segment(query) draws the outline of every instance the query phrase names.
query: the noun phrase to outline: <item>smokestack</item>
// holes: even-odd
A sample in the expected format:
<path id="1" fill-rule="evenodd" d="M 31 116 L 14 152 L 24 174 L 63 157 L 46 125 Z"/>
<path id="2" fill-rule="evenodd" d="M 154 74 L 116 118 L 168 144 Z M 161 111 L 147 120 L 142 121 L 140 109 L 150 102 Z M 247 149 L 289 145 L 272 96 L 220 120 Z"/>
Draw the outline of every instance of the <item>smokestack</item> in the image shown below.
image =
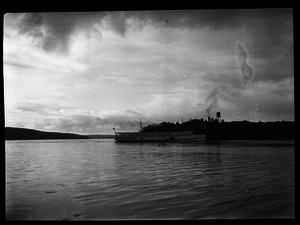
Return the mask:
<path id="1" fill-rule="evenodd" d="M 210 116 L 208 116 L 208 122 L 210 122 Z"/>
<path id="2" fill-rule="evenodd" d="M 142 122 L 140 118 L 140 131 L 142 132 L 143 127 L 142 126 Z"/>
<path id="3" fill-rule="evenodd" d="M 220 120 L 221 114 L 222 113 L 218 112 L 216 114 L 217 119 L 218 117 L 218 123 Z"/>

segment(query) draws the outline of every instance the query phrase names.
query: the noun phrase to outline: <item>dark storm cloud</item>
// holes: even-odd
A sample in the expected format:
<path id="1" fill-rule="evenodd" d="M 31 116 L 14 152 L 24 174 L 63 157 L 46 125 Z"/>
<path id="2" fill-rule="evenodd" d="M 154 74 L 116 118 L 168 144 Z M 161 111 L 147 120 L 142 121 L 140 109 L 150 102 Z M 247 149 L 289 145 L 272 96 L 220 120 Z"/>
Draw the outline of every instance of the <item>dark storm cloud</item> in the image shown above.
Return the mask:
<path id="1" fill-rule="evenodd" d="M 101 19 L 104 15 L 100 15 L 93 13 L 27 13 L 25 14 L 10 14 L 6 15 L 7 24 L 16 26 L 18 30 L 21 34 L 26 34 L 30 36 L 41 45 L 43 49 L 47 51 L 58 50 L 64 52 L 68 51 L 70 37 L 76 29 L 81 29 L 89 33 L 93 31 L 97 33 L 95 29 L 95 22 Z M 10 21 L 12 20 L 16 21 L 13 23 Z"/>
<path id="2" fill-rule="evenodd" d="M 124 36 L 126 32 L 127 28 L 126 20 L 128 16 L 124 13 L 120 12 L 117 12 L 109 14 L 108 13 L 107 17 L 106 17 L 111 30 L 112 30 L 122 36 Z"/>
<path id="3" fill-rule="evenodd" d="M 42 45 L 45 50 L 52 50 L 59 47 L 65 50 L 68 48 L 68 42 L 73 31 L 80 27 L 86 30 L 93 29 L 96 22 L 97 23 L 101 23 L 104 18 L 107 19 L 110 29 L 123 36 L 124 36 L 129 27 L 127 19 L 131 18 L 139 20 L 143 25 L 150 21 L 155 24 L 160 23 L 164 24 L 168 20 L 168 26 L 172 27 L 177 26 L 199 27 L 206 25 L 210 25 L 214 27 L 226 26 L 234 24 L 238 21 L 234 16 L 238 13 L 223 11 L 157 11 L 147 12 L 110 12 L 88 13 L 37 13 L 15 14 L 10 14 L 6 15 L 6 25 L 16 25 L 21 34 L 27 34 L 42 41 Z M 16 20 L 15 24 L 11 20 Z"/>
<path id="4" fill-rule="evenodd" d="M 193 28 L 198 28 L 209 27 L 213 29 L 219 29 L 227 27 L 233 27 L 240 26 L 240 11 L 238 10 L 194 10 L 190 11 L 182 11 L 160 12 L 153 17 L 158 21 L 167 21 L 168 26 L 172 27 Z"/>
<path id="5" fill-rule="evenodd" d="M 136 11 L 114 12 L 91 12 L 69 13 L 37 13 L 15 14 L 7 14 L 5 17 L 5 25 L 11 25 L 16 26 L 21 34 L 27 34 L 40 41 L 43 48 L 48 51 L 55 50 L 68 51 L 69 40 L 73 32 L 77 29 L 85 30 L 87 33 L 94 32 L 101 36 L 100 32 L 95 28 L 95 24 L 102 25 L 104 20 L 108 23 L 109 28 L 120 35 L 125 36 L 127 31 L 131 29 L 132 25 L 128 23 L 128 19 L 135 19 L 139 22 L 140 30 L 145 25 L 149 23 L 155 26 L 164 27 L 199 28 L 208 27 L 213 29 L 230 28 L 234 28 L 243 26 L 249 20 L 259 21 L 260 19 L 266 21 L 264 24 L 254 23 L 263 33 L 266 39 L 271 39 L 276 45 L 276 39 L 273 35 L 278 33 L 278 29 L 280 30 L 284 25 L 282 19 L 290 16 L 291 12 L 288 10 L 247 10 L 229 10 L 196 10 L 180 11 Z M 273 19 L 276 20 L 275 24 Z"/>
<path id="6" fill-rule="evenodd" d="M 69 47 L 69 43 L 71 36 L 77 29 L 85 32 L 89 36 L 92 32 L 100 37 L 102 36 L 96 25 L 101 26 L 105 20 L 109 27 L 107 27 L 123 37 L 130 26 L 127 22 L 127 18 L 134 18 L 144 20 L 146 19 L 145 15 L 128 12 L 98 12 L 94 13 L 88 12 L 81 12 L 79 13 L 37 13 L 15 14 L 7 14 L 5 17 L 5 26 L 12 26 L 16 27 L 20 34 L 26 34 L 32 37 L 34 41 L 41 45 L 43 49 L 47 51 L 58 50 L 62 52 L 67 52 Z"/>
<path id="7" fill-rule="evenodd" d="M 269 9 L 268 10 L 264 10 L 250 11 L 245 14 L 245 24 L 248 28 L 252 30 L 254 37 L 259 38 L 253 41 L 260 47 L 262 43 L 263 44 L 267 44 L 274 47 L 273 51 L 280 51 L 281 44 L 287 42 L 292 42 L 293 22 L 293 13 L 291 9 L 283 9 L 279 10 Z M 257 48 L 256 52 L 259 56 L 259 52 Z M 268 52 L 269 55 L 273 52 Z"/>
<path id="8" fill-rule="evenodd" d="M 286 27 L 286 19 L 289 24 L 292 18 L 292 9 L 260 9 L 256 10 L 246 9 L 247 10 L 239 9 L 211 9 L 209 10 L 187 10 L 165 11 L 155 11 L 137 12 L 131 13 L 141 20 L 145 20 L 150 21 L 154 24 L 159 24 L 165 26 L 171 27 L 194 28 L 200 28 L 207 27 L 215 30 L 227 28 L 240 28 L 244 26 L 248 26 L 249 21 L 254 26 L 259 27 L 263 33 L 268 38 L 272 37 L 272 32 L 281 33 L 281 29 L 290 29 L 290 27 Z"/>

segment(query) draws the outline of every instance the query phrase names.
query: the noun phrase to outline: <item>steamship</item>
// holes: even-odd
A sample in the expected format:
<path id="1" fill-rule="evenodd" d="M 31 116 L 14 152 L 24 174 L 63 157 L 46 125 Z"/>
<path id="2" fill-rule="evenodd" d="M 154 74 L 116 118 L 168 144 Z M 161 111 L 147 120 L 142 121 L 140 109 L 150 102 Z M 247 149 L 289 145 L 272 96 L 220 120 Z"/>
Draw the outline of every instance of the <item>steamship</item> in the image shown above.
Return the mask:
<path id="1" fill-rule="evenodd" d="M 205 134 L 194 134 L 194 133 L 190 131 L 172 132 L 143 132 L 139 131 L 141 132 L 116 132 L 115 135 L 115 141 L 118 142 L 173 142 L 200 141 L 206 141 Z"/>
<path id="2" fill-rule="evenodd" d="M 141 128 L 139 132 L 115 132 L 115 141 L 118 142 L 179 142 L 202 141 L 206 141 L 207 137 L 207 133 L 202 133 L 191 131 L 169 131 L 159 132 L 155 131 L 147 132 L 143 132 L 142 123 L 140 119 L 140 128 Z M 220 112 L 217 112 L 217 116 L 218 120 L 219 120 L 221 116 Z M 208 122 L 210 122 L 210 117 L 208 117 Z"/>

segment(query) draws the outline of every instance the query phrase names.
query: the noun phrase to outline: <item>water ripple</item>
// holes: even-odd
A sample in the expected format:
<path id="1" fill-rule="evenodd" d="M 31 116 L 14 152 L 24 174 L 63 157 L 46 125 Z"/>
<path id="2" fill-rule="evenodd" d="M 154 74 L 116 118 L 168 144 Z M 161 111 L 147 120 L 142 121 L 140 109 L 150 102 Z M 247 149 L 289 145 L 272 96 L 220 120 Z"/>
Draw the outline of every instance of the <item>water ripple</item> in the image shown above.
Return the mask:
<path id="1" fill-rule="evenodd" d="M 294 144 L 279 142 L 228 142 L 206 145 L 201 143 L 171 144 L 159 145 L 154 143 L 144 144 L 117 144 L 110 140 L 103 141 L 87 140 L 64 140 L 60 141 L 40 141 L 6 142 L 6 209 L 8 218 L 27 219 L 122 219 L 189 218 L 233 218 L 282 217 L 294 217 Z"/>

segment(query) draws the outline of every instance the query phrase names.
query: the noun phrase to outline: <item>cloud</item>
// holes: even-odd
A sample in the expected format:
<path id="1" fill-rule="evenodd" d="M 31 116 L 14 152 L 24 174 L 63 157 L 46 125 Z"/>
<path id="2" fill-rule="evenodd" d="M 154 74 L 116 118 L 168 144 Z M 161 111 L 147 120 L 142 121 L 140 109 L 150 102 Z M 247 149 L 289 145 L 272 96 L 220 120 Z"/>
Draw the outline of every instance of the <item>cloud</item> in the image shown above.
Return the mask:
<path id="1" fill-rule="evenodd" d="M 95 25 L 98 19 L 103 14 L 85 13 L 28 13 L 24 14 L 9 14 L 5 15 L 6 25 L 10 25 L 17 29 L 20 34 L 25 34 L 33 38 L 34 41 L 46 51 L 51 51 L 56 50 L 63 53 L 68 51 L 70 39 L 72 34 L 78 29 L 85 31 L 88 35 L 92 32 L 98 33 Z"/>
<path id="2" fill-rule="evenodd" d="M 220 111 L 224 110 L 227 106 L 232 107 L 232 105 L 237 105 L 240 100 L 244 88 L 241 83 L 239 77 L 238 73 L 231 73 L 220 71 L 216 73 L 207 72 L 201 77 L 202 79 L 203 87 L 205 90 L 203 103 L 206 105 L 205 111 L 205 115 L 215 115 L 216 111 Z"/>
<path id="3" fill-rule="evenodd" d="M 240 15 L 240 10 L 159 10 L 157 11 L 130 12 L 129 11 L 129 15 L 133 15 L 141 21 L 145 21 L 154 25 L 158 27 L 181 28 L 189 28 L 193 29 L 198 28 L 202 28 L 208 26 L 214 29 L 220 29 L 226 27 L 234 27 L 239 25 L 240 23 L 239 19 Z"/>
<path id="4" fill-rule="evenodd" d="M 26 63 L 19 61 L 15 61 L 11 59 L 5 59 L 5 66 L 9 66 L 16 67 L 23 70 L 30 69 L 32 69 L 37 68 L 33 65 L 29 64 L 25 62 Z"/>
<path id="5" fill-rule="evenodd" d="M 139 118 L 156 122 L 169 121 L 179 121 L 181 117 L 185 119 L 207 117 L 206 109 L 214 116 L 216 110 L 220 111 L 226 120 L 253 119 L 254 109 L 259 118 L 276 118 L 276 109 L 280 118 L 291 118 L 293 114 L 292 106 L 293 86 L 293 47 L 292 11 L 288 9 L 272 10 L 221 10 L 106 12 L 84 13 L 68 13 L 6 14 L 4 34 L 4 66 L 6 106 L 11 108 L 9 119 L 15 124 L 25 117 L 23 125 L 31 126 L 35 123 L 42 128 L 86 132 L 111 132 L 113 127 L 137 131 L 139 127 Z M 240 43 L 247 52 L 247 61 L 255 74 L 246 88 L 242 86 L 236 48 Z M 276 102 L 280 103 L 284 109 L 276 106 Z M 26 103 L 30 98 L 32 104 Z M 48 104 L 52 100 L 55 104 Z"/>
<path id="6" fill-rule="evenodd" d="M 111 117 L 103 118 L 97 116 L 87 115 L 73 115 L 55 119 L 45 119 L 41 122 L 35 123 L 35 128 L 45 130 L 54 130 L 64 132 L 73 132 L 83 134 L 112 133 L 114 127 L 118 131 L 138 131 L 140 128 L 140 121 L 135 119 L 130 118 L 123 116 L 115 116 Z M 149 122 L 142 122 L 145 126 L 149 124 Z"/>
<path id="7" fill-rule="evenodd" d="M 246 11 L 244 16 L 245 18 L 243 25 L 241 28 L 240 42 L 247 51 L 247 61 L 251 66 L 256 75 L 251 80 L 251 82 L 269 81 L 274 80 L 279 81 L 286 78 L 288 76 L 294 76 L 293 69 L 293 14 L 292 9 L 270 9 L 268 10 L 258 10 Z M 258 18 L 254 16 L 258 14 Z"/>
<path id="8" fill-rule="evenodd" d="M 16 107 L 11 108 L 10 106 L 6 111 L 7 113 L 6 118 L 10 124 L 9 126 L 15 126 L 20 125 L 20 117 L 23 121 L 21 126 L 25 127 L 49 131 L 72 132 L 84 134 L 99 133 L 111 133 L 113 132 L 112 128 L 116 128 L 117 131 L 138 131 L 140 128 L 140 117 L 142 120 L 144 125 L 151 123 L 143 116 L 144 114 L 141 108 L 129 108 L 125 110 L 91 110 L 76 108 L 67 105 L 57 104 L 54 102 L 43 102 L 25 101 L 23 102 L 19 102 Z"/>
<path id="9" fill-rule="evenodd" d="M 127 30 L 134 30 L 142 26 L 141 23 L 134 21 L 138 14 L 127 12 L 72 12 L 62 13 L 56 12 L 58 13 L 27 13 L 23 14 L 15 13 L 5 14 L 5 26 L 9 27 L 16 28 L 21 35 L 27 35 L 32 38 L 34 43 L 41 47 L 46 51 L 56 51 L 62 53 L 68 53 L 70 46 L 70 42 L 72 35 L 79 31 L 85 33 L 86 37 L 96 36 L 98 40 L 102 37 L 101 31 L 106 30 L 111 30 L 119 35 L 124 36 Z M 140 14 L 139 14 L 139 18 L 145 17 Z"/>
<path id="10" fill-rule="evenodd" d="M 269 81 L 264 80 L 251 83 L 245 88 L 240 82 L 238 73 L 227 73 L 222 72 L 218 73 L 207 73 L 202 77 L 203 81 L 203 87 L 206 91 L 204 101 L 206 105 L 206 113 L 214 115 L 216 111 L 221 111 L 228 119 L 233 120 L 243 119 L 254 120 L 254 112 L 255 108 L 259 108 L 256 116 L 262 120 L 276 120 L 276 116 L 281 119 L 293 118 L 293 101 L 294 91 L 292 78 L 286 77 L 285 79 Z"/>
<path id="11" fill-rule="evenodd" d="M 88 37 L 93 34 L 102 37 L 101 30 L 110 30 L 124 37 L 128 31 L 141 30 L 148 24 L 152 25 L 159 28 L 189 28 L 194 29 L 208 27 L 214 30 L 238 27 L 242 25 L 245 19 L 242 15 L 245 11 L 243 10 L 179 10 L 175 11 L 135 11 L 113 12 L 93 12 L 41 13 L 24 13 L 26 14 L 13 13 L 5 15 L 5 25 L 16 28 L 20 34 L 25 34 L 31 36 L 45 51 L 52 51 L 56 50 L 64 53 L 69 51 L 70 39 L 74 32 L 79 30 L 85 33 Z M 246 19 L 254 17 L 265 17 L 268 12 L 264 12 L 252 14 L 249 11 Z M 280 11 L 275 11 L 275 15 L 285 14 Z"/>

